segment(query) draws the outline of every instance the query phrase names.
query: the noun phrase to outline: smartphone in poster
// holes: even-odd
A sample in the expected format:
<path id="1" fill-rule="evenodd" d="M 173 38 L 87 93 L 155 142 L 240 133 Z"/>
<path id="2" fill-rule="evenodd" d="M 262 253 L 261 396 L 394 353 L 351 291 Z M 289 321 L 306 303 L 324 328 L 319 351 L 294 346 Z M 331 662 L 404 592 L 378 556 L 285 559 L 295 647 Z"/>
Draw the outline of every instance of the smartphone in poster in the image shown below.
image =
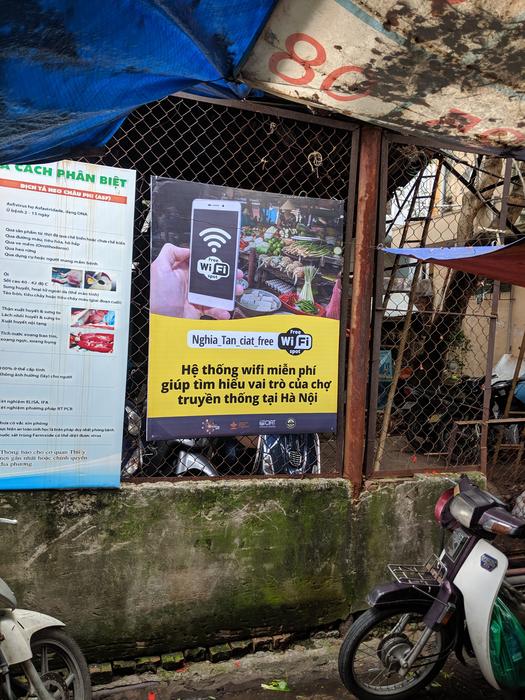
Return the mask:
<path id="1" fill-rule="evenodd" d="M 188 301 L 193 304 L 233 310 L 235 302 L 235 290 L 240 231 L 241 202 L 232 201 L 204 200 L 198 199 L 192 202 L 190 252 L 190 269 Z"/>
<path id="2" fill-rule="evenodd" d="M 338 392 L 337 380 L 340 327 L 343 226 L 343 205 L 341 201 L 313 199 L 153 177 L 152 184 L 150 323 L 147 436 L 150 440 L 207 435 L 251 435 L 275 433 L 335 432 Z"/>
<path id="3" fill-rule="evenodd" d="M 135 187 L 135 171 L 68 161 L 45 164 L 0 166 L 0 255 L 2 274 L 0 280 L 0 313 L 2 362 L 0 368 L 0 489 L 114 487 L 120 484 L 120 473 L 127 362 Z"/>

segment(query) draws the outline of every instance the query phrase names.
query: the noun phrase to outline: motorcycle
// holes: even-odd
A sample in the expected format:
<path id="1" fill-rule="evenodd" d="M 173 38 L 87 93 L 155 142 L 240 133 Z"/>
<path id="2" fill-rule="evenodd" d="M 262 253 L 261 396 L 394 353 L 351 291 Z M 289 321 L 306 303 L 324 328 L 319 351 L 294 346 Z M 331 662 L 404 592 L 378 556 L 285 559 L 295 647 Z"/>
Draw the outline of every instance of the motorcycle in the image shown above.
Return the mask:
<path id="1" fill-rule="evenodd" d="M 131 477 L 141 473 L 143 464 L 144 444 L 142 440 L 141 431 L 142 420 L 138 411 L 131 403 L 126 402 L 125 408 L 123 430 L 123 440 L 121 466 L 121 474 L 126 477 Z"/>
<path id="2" fill-rule="evenodd" d="M 519 619 L 525 621 L 525 579 L 522 568 L 513 570 L 506 555 L 489 542 L 499 535 L 525 539 L 525 520 L 514 516 L 504 503 L 489 493 L 480 489 L 467 476 L 462 476 L 458 484 L 441 495 L 435 506 L 435 518 L 448 536 L 440 556 L 432 556 L 424 566 L 388 566 L 395 581 L 375 587 L 368 596 L 369 609 L 352 624 L 343 642 L 339 656 L 339 673 L 346 688 L 361 700 L 367 700 L 387 696 L 401 699 L 415 696 L 430 684 L 453 652 L 463 664 L 466 656 L 476 660 L 487 682 L 496 689 L 502 689 L 501 673 L 492 646 L 496 644 L 490 628 L 501 600 L 516 614 L 513 619 L 521 631 Z M 525 648 L 520 650 L 508 634 L 505 643 L 513 645 L 513 664 L 525 658 Z M 506 686 L 505 691 L 516 689 Z"/>
<path id="3" fill-rule="evenodd" d="M 172 476 L 176 460 L 182 446 L 180 441 L 164 441 L 146 442 L 143 417 L 139 408 L 134 406 L 131 402 L 127 402 L 125 408 L 123 431 L 123 439 L 121 469 L 121 474 L 125 477 L 144 476 L 142 477 Z"/>
<path id="4" fill-rule="evenodd" d="M 243 444 L 240 439 L 224 437 L 226 438 L 199 438 L 178 440 L 180 447 L 174 461 L 176 476 L 199 476 L 216 477 L 228 475 L 240 476 L 255 473 L 254 462 L 255 448 L 250 444 Z"/>
<path id="5" fill-rule="evenodd" d="M 484 390 L 484 378 L 462 377 L 456 381 L 438 386 L 420 386 L 413 389 L 410 397 L 411 401 L 405 419 L 405 435 L 411 447 L 418 452 L 447 454 L 452 464 L 479 464 L 481 439 L 481 423 L 463 425 L 461 421 L 481 421 L 483 414 Z M 490 419 L 500 419 L 503 415 L 512 383 L 511 379 L 500 379 L 497 375 L 493 375 L 491 383 L 491 393 L 489 415 Z M 502 445 L 518 445 L 521 439 L 522 426 L 518 423 L 511 423 L 492 424 L 489 429 L 488 441 L 489 449 L 495 444 L 499 436 Z M 511 411 L 516 412 L 525 410 L 525 406 L 519 398 L 524 396 L 523 390 L 525 382 L 521 381 L 517 384 L 512 400 Z M 454 428 L 456 421 L 461 423 Z"/>
<path id="6" fill-rule="evenodd" d="M 91 700 L 91 688 L 89 670 L 83 654 L 75 641 L 63 631 L 64 624 L 59 620 L 44 614 L 28 610 L 18 609 L 15 596 L 7 584 L 0 578 L 0 681 L 2 693 L 5 700 L 16 700 L 22 697 L 36 696 L 41 700 Z M 16 520 L 0 518 L 1 524 L 16 524 Z"/>
<path id="7" fill-rule="evenodd" d="M 250 438 L 236 437 L 212 438 L 207 437 L 179 439 L 146 443 L 143 434 L 143 421 L 138 409 L 128 402 L 125 407 L 123 451 L 121 473 L 128 477 L 137 475 L 146 476 L 240 476 L 253 474 L 302 476 L 308 474 L 319 474 L 321 470 L 320 443 L 318 434 L 261 435 L 253 443 Z"/>
<path id="8" fill-rule="evenodd" d="M 481 426 L 477 425 L 458 426 L 453 437 L 452 433 L 455 421 L 481 420 L 483 412 L 483 378 L 462 377 L 461 379 L 437 387 L 433 384 L 421 384 L 412 390 L 410 409 L 405 417 L 405 435 L 411 447 L 417 452 L 441 454 L 451 452 L 450 458 L 453 463 L 476 464 L 478 457 L 481 434 Z"/>
<path id="9" fill-rule="evenodd" d="M 512 380 L 508 379 L 502 380 L 496 378 L 492 383 L 491 413 L 494 418 L 503 418 L 510 391 L 512 387 Z M 521 434 L 524 427 L 518 423 L 511 423 L 497 426 L 497 430 L 502 433 L 502 442 L 506 444 L 517 445 L 521 440 Z M 525 411 L 525 381 L 519 380 L 515 387 L 510 406 L 510 412 L 516 414 Z"/>
<path id="10" fill-rule="evenodd" d="M 257 473 L 268 475 L 274 475 L 285 474 L 291 476 L 302 476 L 308 474 L 321 474 L 320 440 L 318 435 L 314 433 L 304 434 L 265 435 L 259 436 L 257 451 L 255 460 Z"/>
<path id="11" fill-rule="evenodd" d="M 216 477 L 227 474 L 241 475 L 254 472 L 255 449 L 245 448 L 235 439 L 226 438 L 217 440 L 205 437 L 197 438 L 184 438 L 146 442 L 145 437 L 144 422 L 139 409 L 128 402 L 125 407 L 121 472 L 124 477 L 143 476 L 149 477 L 162 476 L 201 476 Z"/>
<path id="12" fill-rule="evenodd" d="M 260 435 L 255 446 L 248 437 L 248 442 L 243 442 L 241 438 L 211 438 L 183 439 L 177 441 L 181 446 L 175 461 L 175 476 L 206 476 L 210 477 L 247 475 L 251 474 L 300 476 L 320 473 L 320 446 L 318 434 L 293 434 L 289 435 Z"/>

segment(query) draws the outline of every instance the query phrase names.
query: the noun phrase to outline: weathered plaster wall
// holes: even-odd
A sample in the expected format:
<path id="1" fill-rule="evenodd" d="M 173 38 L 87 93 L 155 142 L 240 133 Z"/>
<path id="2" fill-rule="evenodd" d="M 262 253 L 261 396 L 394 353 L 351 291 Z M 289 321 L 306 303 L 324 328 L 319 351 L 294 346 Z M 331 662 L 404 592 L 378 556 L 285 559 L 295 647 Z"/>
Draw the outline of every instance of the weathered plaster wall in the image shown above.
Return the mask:
<path id="1" fill-rule="evenodd" d="M 178 649 L 272 632 L 306 629 L 345 618 L 352 609 L 361 608 L 368 588 L 385 577 L 384 566 L 389 561 L 419 561 L 433 551 L 439 532 L 432 520 L 433 503 L 445 485 L 443 479 L 434 477 L 384 484 L 354 504 L 349 483 L 338 479 L 237 481 L 126 485 L 119 491 L 1 493 L 0 515 L 18 517 L 19 525 L 2 529 L 2 575 L 15 590 L 21 607 L 35 608 L 64 619 L 92 660 Z"/>

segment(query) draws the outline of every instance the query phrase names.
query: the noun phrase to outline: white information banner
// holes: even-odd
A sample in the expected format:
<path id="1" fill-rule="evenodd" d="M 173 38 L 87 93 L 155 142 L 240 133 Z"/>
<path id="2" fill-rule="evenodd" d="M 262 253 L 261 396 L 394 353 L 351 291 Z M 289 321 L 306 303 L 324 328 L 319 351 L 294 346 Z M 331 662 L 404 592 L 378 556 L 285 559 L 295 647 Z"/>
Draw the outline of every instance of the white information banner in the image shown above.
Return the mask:
<path id="1" fill-rule="evenodd" d="M 119 485 L 127 362 L 135 187 L 135 171 L 67 161 L 42 165 L 2 165 L 0 173 L 0 489 L 115 487 Z"/>

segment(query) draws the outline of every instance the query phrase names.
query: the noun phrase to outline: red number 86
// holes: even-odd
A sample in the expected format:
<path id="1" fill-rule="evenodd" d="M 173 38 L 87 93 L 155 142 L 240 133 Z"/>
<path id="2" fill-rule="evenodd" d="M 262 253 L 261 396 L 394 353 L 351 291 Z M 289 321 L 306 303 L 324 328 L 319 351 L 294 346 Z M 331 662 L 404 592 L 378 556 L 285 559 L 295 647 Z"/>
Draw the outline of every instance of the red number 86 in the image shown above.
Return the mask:
<path id="1" fill-rule="evenodd" d="M 320 66 L 326 62 L 326 52 L 323 46 L 311 36 L 304 33 L 293 33 L 286 38 L 285 45 L 286 51 L 280 51 L 273 54 L 269 60 L 269 70 L 289 84 L 298 85 L 306 85 L 314 79 L 315 72 L 312 66 Z M 335 69 L 326 76 L 319 89 L 333 99 L 340 101 L 351 101 L 363 98 L 370 94 L 369 89 L 354 95 L 338 94 L 332 91 L 332 86 L 339 77 L 347 73 L 364 73 L 363 69 L 353 65 L 346 65 Z M 284 60 L 291 60 L 302 66 L 304 70 L 303 75 L 297 78 L 288 75 L 279 70 L 279 64 Z M 296 44 L 301 41 L 311 44 L 317 53 L 313 59 L 302 58 L 295 51 Z"/>
<path id="2" fill-rule="evenodd" d="M 293 33 L 287 37 L 285 44 L 286 51 L 281 51 L 273 54 L 269 61 L 270 70 L 276 75 L 289 83 L 297 85 L 304 85 L 309 83 L 315 77 L 315 73 L 312 67 L 322 65 L 326 60 L 326 52 L 322 45 L 314 39 L 308 35 L 303 33 Z M 278 70 L 278 66 L 280 62 L 287 59 L 292 60 L 304 67 L 304 75 L 298 78 L 291 77 Z M 316 51 L 316 56 L 312 59 L 302 59 L 295 51 L 295 46 L 299 41 L 303 41 L 312 45 Z"/>

